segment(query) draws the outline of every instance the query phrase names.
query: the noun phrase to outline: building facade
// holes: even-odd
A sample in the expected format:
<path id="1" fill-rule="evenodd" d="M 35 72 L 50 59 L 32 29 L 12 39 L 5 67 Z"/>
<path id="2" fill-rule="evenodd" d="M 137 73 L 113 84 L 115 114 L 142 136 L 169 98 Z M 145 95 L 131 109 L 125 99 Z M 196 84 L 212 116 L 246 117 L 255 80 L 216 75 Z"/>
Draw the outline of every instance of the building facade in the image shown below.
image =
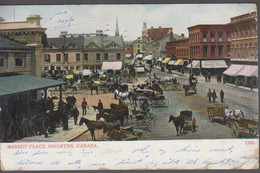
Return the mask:
<path id="1" fill-rule="evenodd" d="M 257 21 L 257 15 L 256 11 L 251 13 L 247 13 L 239 16 L 233 17 L 230 19 L 230 23 L 228 25 L 230 26 L 231 34 L 231 62 L 237 63 L 242 61 L 250 63 L 256 62 L 253 64 L 257 64 L 258 58 L 258 48 Z"/>
<path id="2" fill-rule="evenodd" d="M 172 59 L 189 59 L 189 38 L 185 38 L 183 33 L 182 35 L 181 33 L 181 37 L 176 37 L 173 40 L 166 43 L 166 56 L 171 58 Z"/>
<path id="3" fill-rule="evenodd" d="M 142 40 L 139 36 L 138 39 L 134 40 L 133 43 L 133 57 L 134 57 L 138 54 L 143 54 Z"/>
<path id="4" fill-rule="evenodd" d="M 8 38 L 16 41 L 29 47 L 34 48 L 35 54 L 36 60 L 35 58 L 35 63 L 33 66 L 33 71 L 36 73 L 32 75 L 40 76 L 41 74 L 41 60 L 43 56 L 42 49 L 43 45 L 45 41 L 46 35 L 45 33 L 46 29 L 41 27 L 40 24 L 41 17 L 38 15 L 34 15 L 27 17 L 27 21 L 17 22 L 0 22 L 0 36 Z"/>
<path id="5" fill-rule="evenodd" d="M 148 37 L 149 41 L 152 41 L 161 37 L 164 35 L 168 34 L 172 32 L 173 32 L 173 28 L 163 28 L 160 26 L 159 28 L 155 28 L 151 27 L 152 28 L 148 29 Z"/>
<path id="6" fill-rule="evenodd" d="M 99 30 L 97 36 L 85 37 L 80 36 L 78 37 L 67 37 L 65 34 L 57 38 L 48 38 L 48 44 L 44 50 L 44 58 L 42 64 L 42 71 L 50 70 L 50 67 L 53 66 L 54 70 L 72 70 L 95 69 L 101 69 L 102 63 L 104 61 L 122 61 L 124 65 L 125 57 L 125 49 L 124 42 L 122 36 L 108 36 L 101 34 Z"/>
<path id="7" fill-rule="evenodd" d="M 189 55 L 190 59 L 206 59 L 204 60 L 210 59 L 214 60 L 215 59 L 226 59 L 226 57 L 230 57 L 231 53 L 230 45 L 231 37 L 230 27 L 227 25 L 196 25 L 188 28 L 189 32 Z"/>
<path id="8" fill-rule="evenodd" d="M 26 75 L 35 75 L 36 72 L 34 67 L 35 65 L 35 61 L 36 61 L 34 49 L 10 40 L 5 38 L 0 37 L 0 74 L 11 73 L 16 73 Z"/>

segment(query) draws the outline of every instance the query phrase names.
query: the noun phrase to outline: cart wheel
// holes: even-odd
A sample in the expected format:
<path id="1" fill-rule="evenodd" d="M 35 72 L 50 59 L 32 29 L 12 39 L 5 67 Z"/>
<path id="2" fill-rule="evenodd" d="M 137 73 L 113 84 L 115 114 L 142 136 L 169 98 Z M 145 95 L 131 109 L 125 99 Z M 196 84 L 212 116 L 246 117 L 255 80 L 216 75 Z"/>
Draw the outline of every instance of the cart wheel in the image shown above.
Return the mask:
<path id="1" fill-rule="evenodd" d="M 209 112 L 209 120 L 213 123 L 214 122 L 213 115 L 212 116 L 211 112 Z"/>
<path id="2" fill-rule="evenodd" d="M 257 131 L 253 129 L 249 129 L 249 133 L 252 137 L 256 137 L 257 135 Z"/>
<path id="3" fill-rule="evenodd" d="M 239 124 L 238 126 L 237 122 L 233 122 L 231 126 L 231 127 L 233 131 L 234 136 L 237 137 L 239 136 Z"/>

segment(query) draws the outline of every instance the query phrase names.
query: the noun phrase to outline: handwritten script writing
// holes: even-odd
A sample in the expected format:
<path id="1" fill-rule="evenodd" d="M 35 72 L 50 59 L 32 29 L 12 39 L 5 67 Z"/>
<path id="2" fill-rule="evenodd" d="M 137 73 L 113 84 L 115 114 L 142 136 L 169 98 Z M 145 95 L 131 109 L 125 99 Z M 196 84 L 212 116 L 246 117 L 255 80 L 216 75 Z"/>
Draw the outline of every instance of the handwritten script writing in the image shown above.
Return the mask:
<path id="1" fill-rule="evenodd" d="M 250 145 L 246 147 L 244 142 L 239 142 L 237 143 L 231 140 L 225 139 L 225 141 L 218 140 L 214 140 L 214 145 L 209 145 L 207 140 L 195 141 L 197 140 L 173 141 L 168 142 L 157 141 L 147 142 L 143 141 L 133 142 L 128 141 L 124 143 L 120 142 L 88 142 L 66 143 L 55 143 L 27 144 L 11 144 L 1 143 L 1 160 L 5 170 L 13 170 L 17 169 L 28 170 L 85 170 L 89 169 L 93 170 L 102 168 L 111 169 L 137 169 L 135 168 L 146 169 L 192 169 L 204 167 L 215 169 L 217 168 L 226 169 L 234 168 L 249 169 L 254 167 L 258 164 L 259 158 L 257 150 L 258 148 L 258 140 L 255 138 L 255 145 Z"/>
<path id="2" fill-rule="evenodd" d="M 71 13 L 64 9 L 61 10 L 57 12 L 48 19 L 52 22 L 53 22 L 55 30 L 56 29 L 63 28 L 63 29 L 65 28 L 69 28 L 73 25 L 72 24 L 75 20 L 74 16 Z"/>

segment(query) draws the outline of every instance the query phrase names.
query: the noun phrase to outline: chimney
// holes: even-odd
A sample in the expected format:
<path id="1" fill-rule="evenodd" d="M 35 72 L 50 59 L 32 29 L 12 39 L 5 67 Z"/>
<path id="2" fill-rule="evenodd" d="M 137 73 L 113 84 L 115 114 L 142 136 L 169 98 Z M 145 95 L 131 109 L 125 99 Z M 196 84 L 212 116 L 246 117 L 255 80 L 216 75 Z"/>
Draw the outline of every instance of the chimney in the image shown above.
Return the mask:
<path id="1" fill-rule="evenodd" d="M 36 26 L 40 27 L 40 20 L 43 19 L 39 16 L 41 15 L 29 15 L 31 16 L 27 17 L 27 23 L 32 24 Z"/>
<path id="2" fill-rule="evenodd" d="M 161 29 L 161 26 L 159 26 L 159 29 Z"/>
<path id="3" fill-rule="evenodd" d="M 184 38 L 184 34 L 182 32 L 181 37 Z"/>

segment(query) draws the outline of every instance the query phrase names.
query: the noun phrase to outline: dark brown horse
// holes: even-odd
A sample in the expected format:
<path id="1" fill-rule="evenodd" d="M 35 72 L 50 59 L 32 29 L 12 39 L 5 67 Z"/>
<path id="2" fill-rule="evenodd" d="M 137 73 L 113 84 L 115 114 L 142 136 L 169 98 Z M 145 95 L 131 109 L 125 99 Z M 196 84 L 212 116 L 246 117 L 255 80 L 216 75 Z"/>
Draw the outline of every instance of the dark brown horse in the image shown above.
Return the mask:
<path id="1" fill-rule="evenodd" d="M 125 104 L 118 105 L 113 103 L 111 104 L 110 105 L 111 110 L 112 108 L 111 113 L 114 114 L 120 114 L 124 115 L 126 119 L 128 119 L 129 113 L 128 106 Z"/>
<path id="2" fill-rule="evenodd" d="M 96 94 L 98 94 L 99 86 L 94 84 L 89 84 L 89 88 L 91 91 L 91 96 L 93 94 L 93 90 L 97 91 L 96 92 Z"/>
<path id="3" fill-rule="evenodd" d="M 104 122 L 102 121 L 97 121 L 89 120 L 85 118 L 82 117 L 80 120 L 79 125 L 80 127 L 84 122 L 85 124 L 88 128 L 90 130 L 91 136 L 93 141 L 96 140 L 94 131 L 98 129 L 103 129 L 103 132 L 104 134 L 109 126 Z"/>
<path id="4" fill-rule="evenodd" d="M 175 126 L 177 133 L 177 137 L 179 135 L 178 131 L 179 133 L 179 126 L 180 128 L 180 134 L 182 129 L 184 133 L 184 127 L 183 129 L 185 121 L 185 117 L 183 116 L 174 117 L 172 114 L 170 117 L 169 115 L 169 122 L 173 121 L 173 123 Z"/>
<path id="5" fill-rule="evenodd" d="M 121 122 L 121 126 L 123 126 L 124 122 L 124 115 L 119 113 L 112 114 L 108 113 L 97 113 L 96 115 L 96 119 L 97 121 L 101 119 L 99 118 L 105 118 L 103 119 L 107 122 L 114 122 L 119 121 Z"/>

